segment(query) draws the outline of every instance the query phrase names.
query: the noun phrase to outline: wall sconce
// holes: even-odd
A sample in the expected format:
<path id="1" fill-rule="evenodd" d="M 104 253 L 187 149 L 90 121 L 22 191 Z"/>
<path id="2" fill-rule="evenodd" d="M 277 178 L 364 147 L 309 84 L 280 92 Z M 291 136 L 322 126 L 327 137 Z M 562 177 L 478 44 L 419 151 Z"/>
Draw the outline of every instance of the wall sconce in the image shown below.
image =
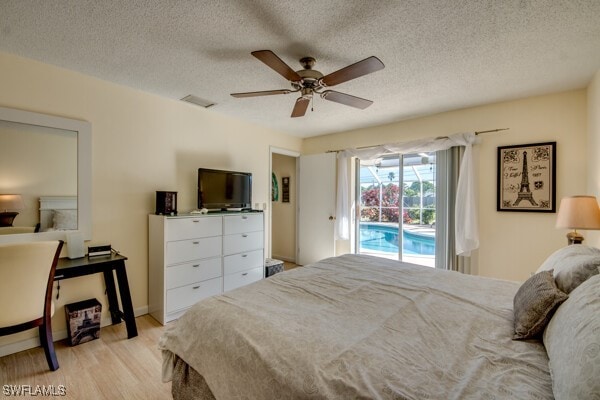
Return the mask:
<path id="1" fill-rule="evenodd" d="M 17 212 L 7 210 L 20 210 L 24 209 L 24 204 L 21 195 L 15 194 L 0 194 L 0 227 L 12 226 L 14 218 L 19 214 Z"/>
<path id="2" fill-rule="evenodd" d="M 577 229 L 590 230 L 596 230 L 600 229 L 600 210 L 595 196 L 573 196 L 562 198 L 560 205 L 556 225 L 557 228 L 566 228 L 574 230 L 567 234 L 568 244 L 581 244 L 584 239 L 582 235 L 577 232 Z"/>

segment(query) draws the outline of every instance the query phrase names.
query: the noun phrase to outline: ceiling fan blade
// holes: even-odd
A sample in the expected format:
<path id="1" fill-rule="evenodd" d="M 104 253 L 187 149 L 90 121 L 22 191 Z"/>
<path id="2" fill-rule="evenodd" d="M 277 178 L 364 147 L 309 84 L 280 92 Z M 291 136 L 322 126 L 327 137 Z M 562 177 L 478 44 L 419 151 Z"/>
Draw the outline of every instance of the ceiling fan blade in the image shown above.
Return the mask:
<path id="1" fill-rule="evenodd" d="M 310 101 L 311 100 L 303 97 L 299 97 L 296 101 L 294 108 L 291 115 L 292 118 L 304 116 L 308 107 Z"/>
<path id="2" fill-rule="evenodd" d="M 263 96 L 273 95 L 284 94 L 288 94 L 292 92 L 291 90 L 285 89 L 280 89 L 280 90 L 258 91 L 254 92 L 232 93 L 231 96 L 238 98 L 252 97 Z"/>
<path id="3" fill-rule="evenodd" d="M 252 55 L 264 63 L 282 76 L 289 81 L 296 82 L 302 79 L 298 73 L 293 70 L 284 62 L 276 55 L 270 50 L 261 50 L 257 51 L 251 52 Z"/>
<path id="4" fill-rule="evenodd" d="M 327 90 L 320 94 L 322 98 L 349 106 L 361 109 L 364 109 L 370 106 L 373 102 L 373 101 L 361 98 L 343 93 L 331 90 Z"/>
<path id="5" fill-rule="evenodd" d="M 336 71 L 325 76 L 320 81 L 327 86 L 333 86 L 380 70 L 384 68 L 384 64 L 375 56 L 372 56 L 363 60 Z"/>

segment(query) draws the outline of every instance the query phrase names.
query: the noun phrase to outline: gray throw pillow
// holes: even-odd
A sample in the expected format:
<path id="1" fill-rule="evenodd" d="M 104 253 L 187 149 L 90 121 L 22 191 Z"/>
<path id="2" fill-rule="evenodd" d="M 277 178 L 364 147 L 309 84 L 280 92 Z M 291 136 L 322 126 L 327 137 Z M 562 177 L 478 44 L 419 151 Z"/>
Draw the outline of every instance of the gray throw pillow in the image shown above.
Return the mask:
<path id="1" fill-rule="evenodd" d="M 558 272 L 555 269 L 555 279 L 558 287 L 568 294 L 585 281 L 598 273 L 600 264 L 600 256 L 574 256 L 570 259 L 565 261 Z"/>
<path id="2" fill-rule="evenodd" d="M 517 292 L 514 298 L 514 332 L 513 339 L 531 339 L 540 335 L 550 320 L 557 307 L 569 297 L 557 287 L 554 278 L 552 270 L 540 272 L 534 275 L 524 282 Z"/>
<path id="3" fill-rule="evenodd" d="M 567 246 L 556 251 L 547 258 L 545 262 L 541 265 L 537 272 L 553 269 L 557 287 L 568 294 L 586 280 L 598 273 L 600 265 L 600 249 L 580 244 L 576 244 Z"/>
<path id="4" fill-rule="evenodd" d="M 543 339 L 548 355 L 554 395 L 557 400 L 580 399 L 596 399 L 600 393 L 600 328 L 600 274 L 591 277 L 574 290 L 570 295 L 568 300 L 561 305 L 552 318 L 544 332 Z"/>

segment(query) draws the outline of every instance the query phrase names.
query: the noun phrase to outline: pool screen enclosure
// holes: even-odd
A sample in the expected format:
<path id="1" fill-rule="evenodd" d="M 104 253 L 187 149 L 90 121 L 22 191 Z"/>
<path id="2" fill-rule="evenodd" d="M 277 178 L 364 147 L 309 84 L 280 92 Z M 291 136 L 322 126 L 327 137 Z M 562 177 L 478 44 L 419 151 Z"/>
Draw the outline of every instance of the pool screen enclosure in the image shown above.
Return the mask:
<path id="1" fill-rule="evenodd" d="M 369 161 L 357 160 L 357 191 L 358 217 L 356 227 L 356 252 L 364 254 L 368 254 L 416 263 L 433 267 L 435 262 L 436 171 L 435 152 L 405 155 L 392 155 Z"/>

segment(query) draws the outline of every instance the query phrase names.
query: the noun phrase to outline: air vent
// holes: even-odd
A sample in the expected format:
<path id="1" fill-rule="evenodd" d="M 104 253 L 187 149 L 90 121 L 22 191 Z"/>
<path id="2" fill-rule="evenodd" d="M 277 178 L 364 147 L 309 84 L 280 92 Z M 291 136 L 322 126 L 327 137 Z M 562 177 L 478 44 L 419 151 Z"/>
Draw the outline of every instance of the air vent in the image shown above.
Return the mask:
<path id="1" fill-rule="evenodd" d="M 187 102 L 206 108 L 208 108 L 215 105 L 215 103 L 211 101 L 203 99 L 199 97 L 193 95 L 189 95 L 185 97 L 180 100 Z"/>

